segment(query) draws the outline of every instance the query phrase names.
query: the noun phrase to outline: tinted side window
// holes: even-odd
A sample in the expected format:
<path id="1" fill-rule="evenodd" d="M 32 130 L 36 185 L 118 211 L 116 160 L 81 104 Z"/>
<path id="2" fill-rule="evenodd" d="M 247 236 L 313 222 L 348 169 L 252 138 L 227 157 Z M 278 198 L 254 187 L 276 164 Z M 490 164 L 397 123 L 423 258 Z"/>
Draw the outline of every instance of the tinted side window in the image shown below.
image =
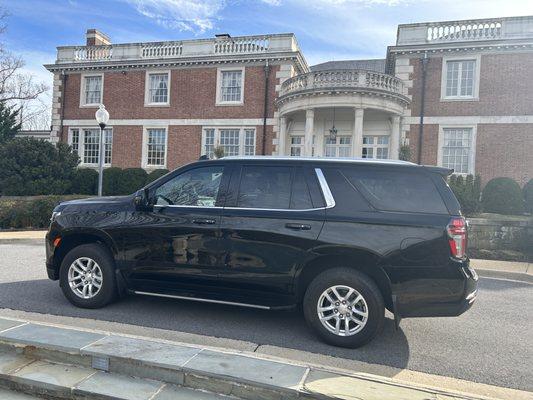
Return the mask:
<path id="1" fill-rule="evenodd" d="M 291 182 L 292 168 L 286 167 L 264 166 L 244 166 L 242 170 L 241 178 L 237 203 L 237 207 L 250 208 L 288 209 L 290 205 L 291 191 Z"/>
<path id="2" fill-rule="evenodd" d="M 438 191 L 431 179 L 427 176 L 421 173 L 402 172 L 386 170 L 375 170 L 359 168 L 347 168 L 342 171 L 347 178 L 363 195 L 376 209 L 390 211 L 432 213 L 448 213 L 447 209 Z"/>
<path id="3" fill-rule="evenodd" d="M 295 171 L 293 180 L 292 191 L 290 206 L 291 209 L 300 209 L 300 210 L 313 208 L 313 206 L 309 189 L 303 172 L 299 167 Z"/>
<path id="4" fill-rule="evenodd" d="M 218 165 L 213 167 L 202 167 L 187 171 L 175 177 L 158 187 L 155 191 L 155 199 L 157 205 L 176 205 L 191 206 L 214 207 L 216 202 L 224 168 Z"/>

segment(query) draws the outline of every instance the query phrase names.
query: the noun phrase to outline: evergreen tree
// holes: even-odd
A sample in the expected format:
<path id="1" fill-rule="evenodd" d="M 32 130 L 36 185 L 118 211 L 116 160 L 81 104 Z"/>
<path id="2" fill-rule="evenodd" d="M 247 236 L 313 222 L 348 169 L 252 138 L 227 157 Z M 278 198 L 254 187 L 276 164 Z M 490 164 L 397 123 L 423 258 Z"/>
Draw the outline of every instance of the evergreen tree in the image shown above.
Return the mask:
<path id="1" fill-rule="evenodd" d="M 11 139 L 15 137 L 16 133 L 21 129 L 21 125 L 18 120 L 19 110 L 14 110 L 3 102 L 0 102 L 0 144 L 4 143 Z"/>

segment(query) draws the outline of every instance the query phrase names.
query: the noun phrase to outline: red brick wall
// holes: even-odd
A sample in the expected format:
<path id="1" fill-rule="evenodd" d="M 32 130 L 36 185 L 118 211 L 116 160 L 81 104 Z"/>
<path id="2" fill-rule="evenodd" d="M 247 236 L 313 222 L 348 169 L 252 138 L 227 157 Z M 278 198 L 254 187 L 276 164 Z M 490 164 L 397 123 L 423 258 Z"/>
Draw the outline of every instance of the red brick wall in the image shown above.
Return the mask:
<path id="1" fill-rule="evenodd" d="M 175 69 L 171 71 L 170 98 L 170 106 L 162 107 L 144 107 L 146 71 L 104 72 L 104 86 L 103 101 L 112 119 L 184 119 L 229 118 L 263 118 L 265 76 L 263 66 L 252 66 L 245 69 L 244 99 L 244 106 L 216 106 L 216 95 L 217 67 L 207 68 Z M 81 73 L 69 74 L 65 86 L 65 100 L 64 119 L 93 119 L 96 108 L 79 107 L 80 103 Z M 269 117 L 273 116 L 274 110 L 275 86 L 277 82 L 275 75 L 280 66 L 271 66 L 269 78 Z"/>
<path id="2" fill-rule="evenodd" d="M 530 73 L 533 69 L 533 53 L 500 53 L 502 54 L 481 55 L 479 90 L 479 101 L 441 101 L 442 58 L 436 57 L 431 57 L 427 67 L 425 109 L 425 116 L 490 115 L 533 115 L 533 106 L 531 100 L 531 93 L 533 93 L 533 80 Z M 413 76 L 414 81 L 409 93 L 413 95 L 411 107 L 413 117 L 420 115 L 420 100 L 422 71 L 420 59 L 410 59 L 411 64 L 414 68 Z"/>
<path id="3" fill-rule="evenodd" d="M 437 165 L 438 137 L 439 125 L 432 125 L 424 124 L 422 156 L 420 164 L 429 165 Z M 418 156 L 419 130 L 420 124 L 410 125 L 410 130 L 407 134 L 411 150 L 411 162 L 418 162 Z"/>
<path id="4" fill-rule="evenodd" d="M 479 124 L 477 128 L 476 163 L 476 170 L 481 176 L 483 185 L 491 179 L 495 177 L 510 177 L 514 179 L 522 186 L 530 179 L 533 178 L 533 124 Z"/>

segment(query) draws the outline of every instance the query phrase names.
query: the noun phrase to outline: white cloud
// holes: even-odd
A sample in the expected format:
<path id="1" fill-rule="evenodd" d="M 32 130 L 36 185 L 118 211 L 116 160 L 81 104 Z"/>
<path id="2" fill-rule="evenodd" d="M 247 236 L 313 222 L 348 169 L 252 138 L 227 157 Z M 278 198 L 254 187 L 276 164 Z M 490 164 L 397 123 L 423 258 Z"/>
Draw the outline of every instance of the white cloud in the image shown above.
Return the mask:
<path id="1" fill-rule="evenodd" d="M 202 33 L 213 28 L 214 22 L 217 18 L 218 13 L 225 7 L 225 0 L 205 0 L 201 1 L 195 0 L 124 0 L 135 6 L 136 10 L 143 15 L 154 20 L 159 24 L 165 27 L 177 29 L 184 31 L 190 31 L 196 33 Z"/>
<path id="2" fill-rule="evenodd" d="M 261 2 L 265 3 L 272 6 L 277 6 L 281 5 L 282 1 L 283 0 L 261 0 Z"/>

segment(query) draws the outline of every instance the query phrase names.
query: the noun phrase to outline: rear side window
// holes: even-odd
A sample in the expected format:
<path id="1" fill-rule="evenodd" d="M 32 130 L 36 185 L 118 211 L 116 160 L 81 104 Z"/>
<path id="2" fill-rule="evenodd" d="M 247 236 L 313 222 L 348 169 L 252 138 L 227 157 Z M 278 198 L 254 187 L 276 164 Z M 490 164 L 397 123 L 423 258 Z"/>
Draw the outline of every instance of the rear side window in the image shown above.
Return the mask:
<path id="1" fill-rule="evenodd" d="M 449 213 L 433 181 L 427 176 L 421 173 L 415 173 L 385 170 L 374 170 L 359 168 L 347 168 L 342 171 L 351 184 L 355 186 L 371 204 L 375 208 L 379 210 L 403 212 L 436 213 L 440 214 L 445 213 Z"/>
<path id="2" fill-rule="evenodd" d="M 283 167 L 255 166 L 245 166 L 242 170 L 239 192 L 237 202 L 237 207 L 250 208 L 281 209 L 288 209 L 290 205 L 291 193 L 292 168 Z"/>
<path id="3" fill-rule="evenodd" d="M 290 204 L 290 209 L 309 209 L 313 208 L 313 206 L 309 189 L 303 172 L 299 167 L 295 170 L 292 187 L 292 192 Z"/>

